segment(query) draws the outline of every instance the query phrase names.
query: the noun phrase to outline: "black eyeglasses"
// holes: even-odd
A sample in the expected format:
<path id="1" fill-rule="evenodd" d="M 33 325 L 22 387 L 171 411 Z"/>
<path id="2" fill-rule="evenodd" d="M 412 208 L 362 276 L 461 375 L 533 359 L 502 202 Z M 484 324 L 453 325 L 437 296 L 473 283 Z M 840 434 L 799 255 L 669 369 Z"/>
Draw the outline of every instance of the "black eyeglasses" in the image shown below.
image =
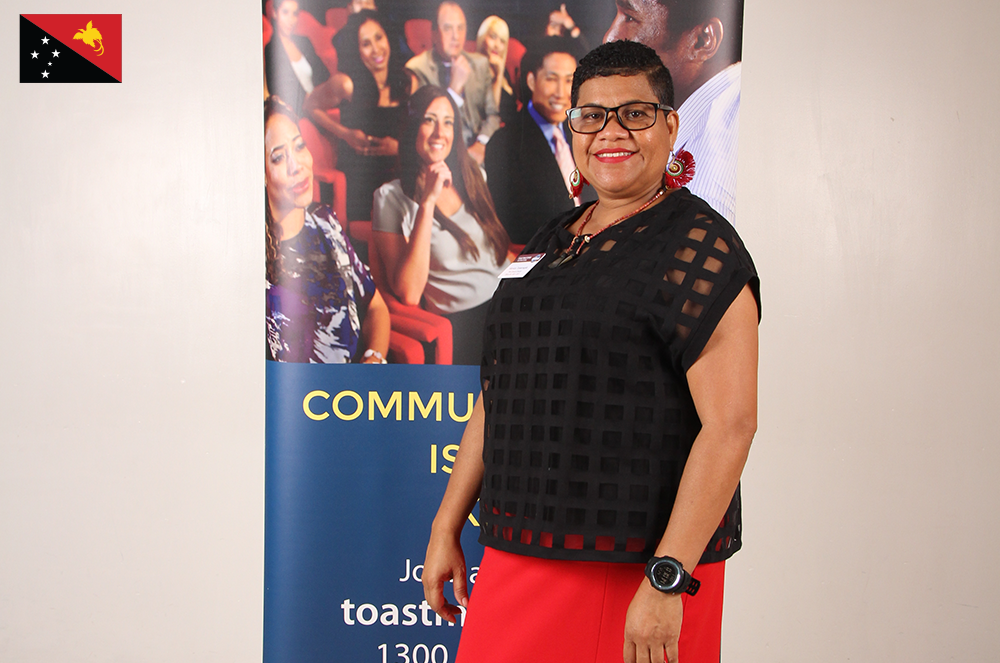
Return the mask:
<path id="1" fill-rule="evenodd" d="M 637 131 L 647 129 L 655 123 L 659 110 L 670 112 L 673 108 L 666 105 L 650 102 L 634 102 L 611 108 L 607 108 L 599 106 L 585 106 L 572 108 L 566 111 L 569 124 L 572 131 L 582 134 L 593 134 L 602 131 L 612 114 L 616 115 L 619 125 L 630 131 Z"/>

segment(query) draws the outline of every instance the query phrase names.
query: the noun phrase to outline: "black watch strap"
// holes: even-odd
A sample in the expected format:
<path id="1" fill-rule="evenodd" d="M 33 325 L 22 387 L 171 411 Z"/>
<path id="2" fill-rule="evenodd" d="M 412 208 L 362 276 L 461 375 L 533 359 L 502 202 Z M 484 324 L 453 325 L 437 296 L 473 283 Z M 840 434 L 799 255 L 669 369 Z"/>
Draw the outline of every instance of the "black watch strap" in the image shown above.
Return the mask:
<path id="1" fill-rule="evenodd" d="M 677 594 L 685 593 L 694 596 L 700 587 L 700 581 L 692 577 L 674 557 L 652 557 L 647 563 L 645 570 L 645 574 L 654 588 L 664 593 Z"/>

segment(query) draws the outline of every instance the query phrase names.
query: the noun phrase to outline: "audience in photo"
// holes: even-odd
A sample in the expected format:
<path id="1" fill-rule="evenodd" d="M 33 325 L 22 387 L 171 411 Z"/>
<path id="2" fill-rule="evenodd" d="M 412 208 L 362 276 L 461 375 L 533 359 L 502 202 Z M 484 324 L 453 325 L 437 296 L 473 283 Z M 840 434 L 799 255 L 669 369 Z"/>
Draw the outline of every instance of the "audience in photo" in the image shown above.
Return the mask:
<path id="1" fill-rule="evenodd" d="M 306 363 L 385 363 L 390 334 L 390 320 L 388 308 L 378 291 L 368 269 L 357 256 L 342 227 L 328 206 L 313 204 L 313 158 L 301 135 L 295 113 L 276 97 L 271 96 L 264 103 L 266 271 L 267 283 L 266 312 L 267 357 L 275 361 Z"/>
<path id="2" fill-rule="evenodd" d="M 346 25 L 337 33 L 341 47 L 338 53 L 339 71 L 326 83 L 316 89 L 305 104 L 307 115 L 314 123 L 336 139 L 338 146 L 338 169 L 344 172 L 347 180 L 346 210 L 349 220 L 370 220 L 373 193 L 382 184 L 395 178 L 400 136 L 407 110 L 407 99 L 417 87 L 416 78 L 393 53 L 390 40 L 377 12 L 366 8 L 350 15 Z M 327 111 L 339 108 L 339 117 Z"/>
<path id="3" fill-rule="evenodd" d="M 565 36 L 570 38 L 576 40 L 578 52 L 584 54 L 590 50 L 589 44 L 572 17 L 567 11 L 565 3 L 563 3 L 558 10 L 550 12 L 545 32 L 546 36 Z"/>
<path id="4" fill-rule="evenodd" d="M 574 40 L 567 37 L 545 37 L 530 43 L 521 62 L 523 89 L 529 97 L 521 111 L 494 135 L 487 146 L 485 161 L 487 180 L 499 219 L 515 244 L 526 244 L 543 223 L 581 203 L 570 196 L 569 176 L 575 167 L 570 146 L 571 138 L 565 123 L 565 113 L 570 107 L 572 82 L 577 62 Z M 593 191 L 588 186 L 582 195 L 584 200 L 593 200 Z"/>
<path id="5" fill-rule="evenodd" d="M 489 64 L 492 81 L 492 92 L 499 111 L 502 124 L 509 122 L 517 112 L 517 103 L 513 87 L 507 76 L 507 71 L 506 67 L 510 35 L 507 23 L 498 16 L 488 16 L 481 24 L 477 34 L 476 45 L 477 52 L 487 57 Z"/>
<path id="6" fill-rule="evenodd" d="M 316 53 L 312 45 L 306 37 L 293 33 L 298 22 L 299 6 L 297 0 L 272 0 L 271 20 L 274 27 L 273 35 L 264 49 L 265 71 L 265 83 L 270 94 L 278 96 L 293 109 L 296 114 L 301 116 L 306 98 L 315 88 L 329 79 L 330 73 Z"/>
<path id="7" fill-rule="evenodd" d="M 407 126 L 400 142 L 400 178 L 378 188 L 373 201 L 371 266 L 378 286 L 407 305 L 423 305 L 426 309 L 450 319 L 453 330 L 453 362 L 457 364 L 479 364 L 484 316 L 499 275 L 508 263 L 509 238 L 496 216 L 480 167 L 473 161 L 461 142 L 463 118 L 451 94 L 438 86 L 424 86 L 411 96 Z"/>
<path id="8" fill-rule="evenodd" d="M 463 134 L 459 137 L 473 159 L 479 164 L 483 162 L 486 144 L 500 125 L 500 116 L 497 101 L 492 92 L 492 80 L 489 62 L 486 57 L 478 53 L 469 53 L 465 51 L 467 28 L 465 15 L 461 7 L 451 0 L 447 0 L 438 6 L 432 37 L 433 48 L 413 57 L 406 65 L 417 77 L 422 85 L 431 85 L 447 89 L 448 93 L 458 106 L 462 117 Z"/>

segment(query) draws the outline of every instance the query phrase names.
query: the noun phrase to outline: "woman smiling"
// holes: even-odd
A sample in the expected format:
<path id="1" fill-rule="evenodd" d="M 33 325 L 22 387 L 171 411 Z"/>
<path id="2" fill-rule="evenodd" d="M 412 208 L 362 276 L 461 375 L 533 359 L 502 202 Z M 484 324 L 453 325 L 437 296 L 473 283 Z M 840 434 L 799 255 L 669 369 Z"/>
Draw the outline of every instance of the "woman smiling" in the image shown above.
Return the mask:
<path id="1" fill-rule="evenodd" d="M 426 600 L 439 615 L 452 620 L 460 607 L 446 603 L 442 588 L 452 579 L 457 602 L 468 609 L 458 655 L 458 663 L 533 660 L 718 663 L 725 561 L 741 547 L 739 480 L 756 427 L 758 281 L 753 263 L 734 229 L 708 205 L 680 186 L 681 164 L 671 152 L 678 128 L 669 73 L 653 50 L 633 42 L 611 42 L 583 57 L 574 75 L 569 121 L 578 171 L 573 180 L 592 183 L 599 200 L 551 220 L 524 248 L 539 261 L 524 277 L 503 279 L 488 307 L 481 367 L 482 393 L 466 429 L 443 501 L 433 523 L 423 574 Z M 459 534 L 477 499 L 484 555 L 472 597 L 468 598 Z"/>
<path id="2" fill-rule="evenodd" d="M 454 363 L 479 364 L 483 317 L 501 271 L 506 266 L 509 239 L 496 216 L 489 193 L 480 170 L 464 149 L 452 149 L 461 142 L 461 119 L 454 101 L 444 89 L 426 85 L 411 97 L 406 128 L 400 143 L 400 178 L 382 186 L 375 194 L 373 213 L 373 271 L 380 286 L 408 305 L 422 304 L 430 311 L 446 316 L 452 323 L 454 340 Z"/>
<path id="3" fill-rule="evenodd" d="M 365 9 L 351 15 L 346 24 L 337 35 L 340 71 L 316 89 L 306 102 L 305 111 L 311 120 L 338 140 L 338 169 L 343 171 L 347 179 L 347 215 L 350 220 L 365 220 L 370 219 L 373 193 L 380 185 L 396 177 L 396 158 L 399 148 L 398 141 L 406 114 L 406 101 L 417 86 L 416 79 L 392 53 L 391 42 L 377 12 Z M 339 109 L 339 116 L 327 112 L 335 108 Z"/>

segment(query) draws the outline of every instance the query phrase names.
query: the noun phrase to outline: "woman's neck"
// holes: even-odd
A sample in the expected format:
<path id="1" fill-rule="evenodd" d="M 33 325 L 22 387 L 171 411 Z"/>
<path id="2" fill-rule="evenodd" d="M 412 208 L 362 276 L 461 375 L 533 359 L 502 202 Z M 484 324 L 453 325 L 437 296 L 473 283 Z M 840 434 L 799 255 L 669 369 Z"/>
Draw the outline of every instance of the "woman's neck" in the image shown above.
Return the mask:
<path id="1" fill-rule="evenodd" d="M 294 207 L 283 210 L 278 210 L 272 205 L 270 209 L 272 217 L 280 232 L 279 237 L 280 241 L 288 240 L 298 235 L 304 226 L 305 216 L 305 208 Z"/>
<path id="2" fill-rule="evenodd" d="M 586 233 L 593 234 L 616 222 L 624 216 L 633 213 L 644 205 L 651 202 L 663 186 L 662 182 L 645 189 L 640 193 L 619 198 L 609 195 L 599 196 L 599 203 L 591 219 L 586 228 Z M 664 196 L 660 197 L 651 203 L 650 207 L 654 206 L 663 200 Z"/>

